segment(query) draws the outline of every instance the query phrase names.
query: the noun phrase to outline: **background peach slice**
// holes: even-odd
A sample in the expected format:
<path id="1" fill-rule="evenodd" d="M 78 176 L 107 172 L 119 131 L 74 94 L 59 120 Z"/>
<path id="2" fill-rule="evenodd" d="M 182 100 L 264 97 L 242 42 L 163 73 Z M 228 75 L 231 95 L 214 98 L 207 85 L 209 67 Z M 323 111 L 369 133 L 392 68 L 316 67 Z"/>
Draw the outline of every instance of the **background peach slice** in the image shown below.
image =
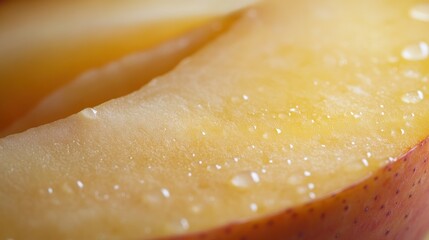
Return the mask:
<path id="1" fill-rule="evenodd" d="M 311 203 L 319 213 L 305 219 L 318 224 L 317 218 L 329 218 L 324 226 L 340 229 L 343 238 L 370 238 L 389 231 L 385 238 L 395 238 L 390 232 L 405 237 L 417 237 L 425 226 L 426 208 L 421 207 L 426 198 L 427 181 L 424 177 L 427 143 L 418 145 L 429 136 L 428 73 L 425 43 L 429 42 L 427 25 L 409 17 L 408 11 L 417 1 L 330 0 L 312 1 L 295 1 L 273 0 L 247 12 L 230 30 L 179 65 L 174 71 L 151 82 L 139 91 L 93 108 L 86 109 L 69 118 L 0 139 L 0 233 L 3 238 L 128 238 L 150 239 L 205 232 L 215 234 L 212 230 L 232 224 L 242 233 L 250 230 L 248 223 L 268 223 L 268 217 L 281 215 L 288 209 L 295 209 L 301 217 L 302 206 Z M 342 222 L 336 217 L 359 216 L 365 203 L 373 203 L 367 207 L 374 217 L 364 218 L 361 226 L 369 226 L 376 220 L 376 230 L 350 236 L 356 229 L 336 225 Z M 334 208 L 339 202 L 330 196 L 335 192 L 350 204 L 349 215 L 343 215 L 345 206 Z M 401 206 L 389 213 L 374 201 L 376 193 L 391 210 L 397 200 Z M 408 212 L 413 216 L 407 232 L 399 219 Z M 337 235 L 334 230 L 323 232 L 316 226 L 310 236 Z M 293 230 L 281 232 L 279 228 L 272 233 L 293 238 Z M 296 221 L 298 229 L 307 229 L 306 221 Z M 402 156 L 416 145 L 406 162 Z M 393 185 L 404 182 L 397 195 Z M 261 238 L 269 228 L 254 235 Z M 406 179 L 393 180 L 396 173 Z M 365 180 L 368 186 L 359 187 Z M 378 221 L 382 217 L 394 219 Z M 379 174 L 384 167 L 387 173 Z"/>
<path id="2" fill-rule="evenodd" d="M 146 51 L 132 54 L 120 60 L 114 61 L 99 69 L 93 69 L 83 74 L 71 82 L 56 90 L 45 98 L 27 113 L 1 132 L 0 136 L 4 136 L 57 120 L 78 112 L 87 107 L 92 107 L 100 104 L 106 101 L 128 94 L 138 89 L 155 77 L 166 73 L 182 60 L 191 54 L 224 31 L 227 26 L 233 22 L 233 18 L 229 17 L 221 21 L 212 22 L 188 33 L 180 37 L 169 41 Z"/>
<path id="3" fill-rule="evenodd" d="M 77 77 L 85 71 L 98 67 L 137 51 L 142 51 L 204 24 L 211 19 L 223 16 L 249 5 L 254 0 L 226 1 L 170 0 L 151 0 L 143 1 L 134 0 L 126 2 L 106 1 L 65 1 L 17 2 L 4 3 L 0 9 L 0 129 L 11 123 L 15 119 L 23 114 L 39 100 L 48 93 Z"/>

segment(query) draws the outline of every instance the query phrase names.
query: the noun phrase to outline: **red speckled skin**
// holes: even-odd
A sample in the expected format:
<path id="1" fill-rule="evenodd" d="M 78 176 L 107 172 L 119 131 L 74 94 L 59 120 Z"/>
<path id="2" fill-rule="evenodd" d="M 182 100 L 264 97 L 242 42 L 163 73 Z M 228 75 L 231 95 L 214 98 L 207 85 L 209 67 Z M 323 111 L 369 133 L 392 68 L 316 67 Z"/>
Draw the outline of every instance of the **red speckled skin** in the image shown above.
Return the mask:
<path id="1" fill-rule="evenodd" d="M 428 138 L 394 162 L 381 169 L 365 180 L 348 188 L 341 192 L 305 205 L 285 210 L 274 215 L 242 223 L 233 223 L 226 226 L 211 230 L 205 232 L 168 238 L 177 240 L 206 239 L 227 240 L 231 239 L 246 240 L 254 239 L 309 240 L 341 239 L 350 240 L 383 240 L 387 239 L 410 240 L 422 239 L 429 226 L 429 181 L 428 174 L 429 166 L 429 138 Z"/>

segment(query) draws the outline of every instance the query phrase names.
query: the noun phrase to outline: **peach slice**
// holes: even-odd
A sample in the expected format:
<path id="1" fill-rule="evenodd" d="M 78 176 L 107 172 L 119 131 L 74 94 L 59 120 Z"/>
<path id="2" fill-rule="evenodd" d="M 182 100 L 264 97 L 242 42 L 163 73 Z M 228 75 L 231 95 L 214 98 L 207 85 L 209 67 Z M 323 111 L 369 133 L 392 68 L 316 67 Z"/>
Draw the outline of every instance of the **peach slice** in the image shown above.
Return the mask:
<path id="1" fill-rule="evenodd" d="M 427 227 L 429 210 L 426 204 L 429 185 L 427 176 L 429 151 L 427 138 L 429 134 L 428 65 L 428 23 L 413 18 L 408 12 L 418 1 L 328 0 L 315 1 L 309 0 L 297 1 L 271 0 L 248 12 L 229 31 L 178 66 L 174 71 L 153 81 L 135 93 L 83 111 L 66 119 L 5 138 L 0 140 L 0 238 L 100 238 L 257 239 L 420 239 Z"/>
<path id="2" fill-rule="evenodd" d="M 218 21 L 212 22 L 185 35 L 167 42 L 149 50 L 132 54 L 99 69 L 93 69 L 83 74 L 71 82 L 56 90 L 51 94 L 46 97 L 26 114 L 17 120 L 10 126 L 0 132 L 0 136 L 4 136 L 57 120 L 78 112 L 87 107 L 95 106 L 111 99 L 126 95 L 138 89 L 155 77 L 163 74 L 170 70 L 183 59 L 190 55 L 205 44 L 216 37 L 230 25 L 233 21 L 235 17 L 231 17 Z"/>
<path id="3" fill-rule="evenodd" d="M 6 3 L 0 9 L 0 129 L 5 127 L 15 119 L 23 114 L 44 96 L 58 87 L 70 81 L 85 71 L 102 66 L 114 60 L 135 52 L 147 49 L 202 25 L 212 19 L 217 18 L 249 5 L 253 0 L 228 1 L 168 0 L 152 0 L 146 1 L 134 0 L 123 2 L 94 0 L 92 1 L 51 1 Z"/>

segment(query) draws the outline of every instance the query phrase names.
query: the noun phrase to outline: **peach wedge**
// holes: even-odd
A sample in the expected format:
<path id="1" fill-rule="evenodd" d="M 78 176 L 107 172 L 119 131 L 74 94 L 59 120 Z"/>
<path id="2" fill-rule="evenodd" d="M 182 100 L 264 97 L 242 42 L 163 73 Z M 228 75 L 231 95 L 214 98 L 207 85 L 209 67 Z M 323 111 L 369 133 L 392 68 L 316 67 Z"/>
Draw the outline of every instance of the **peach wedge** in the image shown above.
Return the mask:
<path id="1" fill-rule="evenodd" d="M 25 114 L 0 132 L 0 137 L 19 132 L 69 116 L 87 107 L 92 107 L 109 100 L 123 96 L 137 90 L 154 78 L 169 71 L 181 61 L 196 51 L 222 33 L 235 20 L 236 16 L 231 16 L 218 21 L 214 21 L 183 35 L 148 50 L 128 55 L 123 58 L 109 63 L 105 66 L 87 71 L 82 74 L 75 79 L 54 91 L 45 97 Z"/>
<path id="2" fill-rule="evenodd" d="M 53 123 L 0 139 L 0 238 L 81 239 L 103 238 L 108 239 L 334 239 L 422 239 L 429 222 L 428 195 L 429 137 L 428 62 L 429 25 L 421 16 L 427 14 L 418 1 L 338 0 L 266 0 L 244 14 L 230 30 L 184 61 L 173 71 L 152 81 L 141 90 Z"/>
<path id="3" fill-rule="evenodd" d="M 217 0 L 200 1 L 196 0 L 132 0 L 124 2 L 95 0 L 87 1 L 39 1 L 5 2 L 0 7 L 0 129 L 5 127 L 26 112 L 44 96 L 59 87 L 67 83 L 85 71 L 102 66 L 112 61 L 138 51 L 142 51 L 200 26 L 215 18 L 219 18 L 251 4 L 255 0 L 241 0 L 237 1 Z"/>

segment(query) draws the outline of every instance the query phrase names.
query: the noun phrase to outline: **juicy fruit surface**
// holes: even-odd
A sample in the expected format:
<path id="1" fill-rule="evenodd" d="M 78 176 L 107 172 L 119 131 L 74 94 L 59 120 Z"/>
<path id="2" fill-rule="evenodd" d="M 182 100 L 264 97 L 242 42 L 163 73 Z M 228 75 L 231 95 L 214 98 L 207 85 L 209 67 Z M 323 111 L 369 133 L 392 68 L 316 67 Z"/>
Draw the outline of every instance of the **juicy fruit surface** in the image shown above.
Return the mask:
<path id="1" fill-rule="evenodd" d="M 54 1 L 14 3 L 6 3 L 0 10 L 0 129 L 4 128 L 31 108 L 38 101 L 52 91 L 73 79 L 83 72 L 103 65 L 134 52 L 147 49 L 167 40 L 178 36 L 189 30 L 202 25 L 211 19 L 224 15 L 249 4 L 253 0 L 231 1 L 160 0 L 132 1 L 123 2 L 91 0 L 93 1 Z"/>
<path id="2" fill-rule="evenodd" d="M 229 32 L 193 57 L 185 61 L 173 72 L 156 80 L 138 92 L 92 109 L 87 109 L 67 119 L 0 140 L 0 210 L 0 233 L 6 237 L 44 236 L 152 238 L 208 229 L 225 224 L 270 214 L 289 207 L 302 204 L 340 190 L 366 177 L 403 153 L 429 135 L 429 111 L 427 97 L 428 63 L 424 45 L 429 42 L 428 23 L 411 18 L 408 12 L 417 1 L 281 1 L 268 1 L 251 11 Z"/>

